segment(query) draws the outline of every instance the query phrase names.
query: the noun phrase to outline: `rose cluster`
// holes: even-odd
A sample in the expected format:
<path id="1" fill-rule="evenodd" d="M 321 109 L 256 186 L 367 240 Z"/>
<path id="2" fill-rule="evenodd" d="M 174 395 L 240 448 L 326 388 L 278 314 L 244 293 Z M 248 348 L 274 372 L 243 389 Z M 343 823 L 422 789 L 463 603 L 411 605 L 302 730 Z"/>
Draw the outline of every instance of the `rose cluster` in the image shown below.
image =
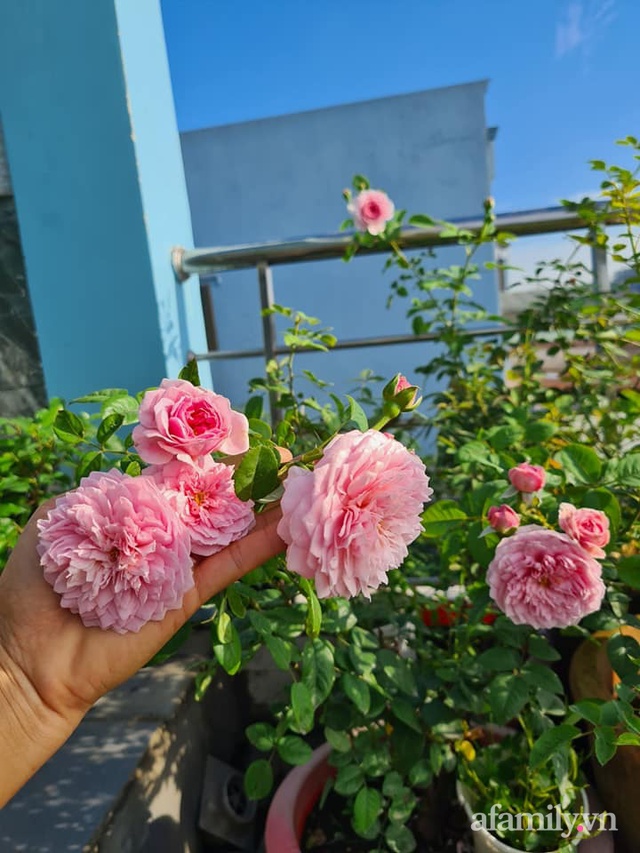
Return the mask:
<path id="1" fill-rule="evenodd" d="M 562 628 L 575 625 L 585 616 L 599 610 L 605 591 L 599 560 L 606 556 L 604 549 L 609 542 L 609 519 L 603 511 L 590 508 L 578 508 L 566 501 L 558 506 L 558 525 L 562 532 L 535 522 L 520 526 L 521 516 L 508 504 L 491 507 L 487 514 L 490 527 L 500 534 L 508 534 L 499 543 L 486 573 L 491 596 L 501 610 L 516 624 L 528 624 L 535 628 Z M 543 467 L 525 463 L 510 469 L 508 476 L 513 488 L 521 493 L 525 507 L 530 504 L 531 495 L 544 487 L 546 478 Z"/>
<path id="2" fill-rule="evenodd" d="M 159 388 L 145 393 L 139 411 L 139 425 L 133 429 L 132 439 L 139 456 L 148 465 L 137 478 L 115 469 L 106 473 L 92 472 L 75 490 L 60 497 L 45 519 L 39 521 L 39 552 L 45 578 L 61 596 L 61 605 L 80 615 L 85 625 L 122 632 L 139 630 L 146 621 L 162 619 L 167 612 L 180 606 L 184 595 L 193 585 L 192 556 L 210 556 L 247 533 L 254 524 L 253 503 L 241 501 L 234 492 L 233 467 L 213 460 L 212 452 L 233 456 L 248 450 L 248 423 L 245 416 L 232 410 L 228 399 L 183 380 L 164 380 Z"/>

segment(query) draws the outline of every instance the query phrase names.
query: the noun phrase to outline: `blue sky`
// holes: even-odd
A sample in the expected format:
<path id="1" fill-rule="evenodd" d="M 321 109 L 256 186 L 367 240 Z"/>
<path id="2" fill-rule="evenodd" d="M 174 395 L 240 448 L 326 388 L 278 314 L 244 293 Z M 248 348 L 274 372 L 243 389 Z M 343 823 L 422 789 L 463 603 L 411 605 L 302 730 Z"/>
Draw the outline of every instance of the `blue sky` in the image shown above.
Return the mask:
<path id="1" fill-rule="evenodd" d="M 498 126 L 494 191 L 498 211 L 548 206 L 562 197 L 581 195 L 598 187 L 586 163 L 590 158 L 621 159 L 613 140 L 628 134 L 640 135 L 640 100 L 638 93 L 637 39 L 640 28 L 640 2 L 633 0 L 407 0 L 399 4 L 384 0 L 325 0 L 316 4 L 299 0 L 225 0 L 162 0 L 168 51 L 180 130 L 218 125 L 488 78 L 487 123 Z"/>

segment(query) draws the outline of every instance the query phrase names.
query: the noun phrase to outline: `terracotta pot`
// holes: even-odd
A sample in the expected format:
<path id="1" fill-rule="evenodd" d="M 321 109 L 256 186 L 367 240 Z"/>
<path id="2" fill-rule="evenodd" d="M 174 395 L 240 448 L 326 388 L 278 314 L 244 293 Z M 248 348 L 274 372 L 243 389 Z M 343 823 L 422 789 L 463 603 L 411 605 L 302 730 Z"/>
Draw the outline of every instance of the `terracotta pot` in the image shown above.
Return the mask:
<path id="1" fill-rule="evenodd" d="M 597 787 L 605 809 L 613 813 L 616 817 L 619 832 L 615 843 L 623 843 L 622 849 L 635 853 L 640 850 L 640 815 L 637 805 L 637 792 L 640 785 L 640 747 L 626 746 L 618 749 L 615 755 L 604 767 L 593 757 L 592 765 Z M 591 640 L 584 641 L 578 648 L 571 661 L 569 677 L 571 693 L 574 701 L 592 698 L 608 701 L 615 697 L 614 688 L 619 679 L 610 664 L 606 649 L 606 641 L 618 631 L 597 632 Z M 633 637 L 640 642 L 640 630 L 624 625 L 621 633 Z"/>
<path id="2" fill-rule="evenodd" d="M 265 853 L 300 853 L 300 844 L 306 821 L 322 792 L 326 782 L 336 772 L 327 762 L 332 747 L 327 743 L 315 750 L 308 762 L 291 770 L 276 791 L 268 811 L 265 830 Z"/>

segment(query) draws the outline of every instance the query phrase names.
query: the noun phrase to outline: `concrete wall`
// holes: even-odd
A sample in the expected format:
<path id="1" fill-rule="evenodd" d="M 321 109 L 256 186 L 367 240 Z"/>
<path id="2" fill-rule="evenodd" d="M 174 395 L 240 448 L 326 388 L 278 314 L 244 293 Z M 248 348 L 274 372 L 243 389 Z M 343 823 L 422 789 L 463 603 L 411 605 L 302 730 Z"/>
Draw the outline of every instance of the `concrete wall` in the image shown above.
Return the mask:
<path id="1" fill-rule="evenodd" d="M 204 333 L 197 282 L 177 285 L 169 262 L 172 245 L 192 242 L 191 228 L 169 76 L 159 0 L 63 0 L 22 0 L 3 5 L 0 28 L 0 107 L 31 296 L 49 395 L 70 398 L 100 387 L 124 386 L 136 390 L 158 383 L 163 376 L 176 376 L 188 350 L 204 345 Z"/>
<path id="2" fill-rule="evenodd" d="M 484 113 L 485 81 L 470 84 L 182 134 L 182 145 L 196 246 L 226 245 L 334 232 L 346 215 L 340 192 L 357 172 L 366 175 L 375 187 L 385 188 L 399 207 L 443 218 L 481 216 L 483 200 L 490 194 L 491 154 Z M 383 257 L 357 259 L 348 265 L 336 260 L 274 268 L 275 301 L 298 308 L 332 326 L 340 339 L 410 332 L 405 316 L 406 304 L 397 303 L 388 311 L 385 306 L 391 277 L 382 275 Z M 257 277 L 253 270 L 221 274 L 213 289 L 219 347 L 223 349 L 254 347 L 261 342 Z M 426 363 L 435 353 L 432 345 L 418 344 L 305 357 L 300 364 L 335 382 L 340 393 L 352 387 L 352 379 L 365 367 L 387 377 L 400 370 L 410 375 L 417 365 Z M 239 401 L 246 397 L 246 379 L 262 372 L 262 364 L 260 360 L 212 363 L 215 388 Z M 480 300 L 492 310 L 497 307 L 497 292 L 493 275 L 486 274 L 476 288 Z M 459 258 L 455 250 L 440 253 L 439 262 L 448 264 Z"/>
<path id="3" fill-rule="evenodd" d="M 46 396 L 34 319 L 27 285 L 16 211 L 4 148 L 2 130 L 0 126 L 0 416 L 7 417 L 32 414 L 46 403 Z"/>

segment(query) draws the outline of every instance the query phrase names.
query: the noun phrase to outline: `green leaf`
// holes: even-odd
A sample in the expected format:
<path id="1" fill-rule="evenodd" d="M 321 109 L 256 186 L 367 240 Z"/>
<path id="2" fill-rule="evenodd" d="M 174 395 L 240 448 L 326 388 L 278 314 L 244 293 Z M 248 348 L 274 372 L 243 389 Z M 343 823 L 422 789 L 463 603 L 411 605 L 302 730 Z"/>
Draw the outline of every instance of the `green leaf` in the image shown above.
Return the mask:
<path id="1" fill-rule="evenodd" d="M 571 444 L 564 448 L 556 454 L 556 459 L 562 466 L 568 483 L 577 485 L 594 483 L 598 481 L 602 472 L 602 464 L 597 454 L 592 448 L 578 444 Z"/>
<path id="2" fill-rule="evenodd" d="M 362 787 L 359 791 L 355 799 L 353 810 L 353 825 L 356 832 L 361 835 L 368 832 L 382 811 L 382 798 L 380 792 L 373 788 Z"/>
<path id="3" fill-rule="evenodd" d="M 117 413 L 113 413 L 104 418 L 100 424 L 97 431 L 97 440 L 99 444 L 104 445 L 107 441 L 124 423 L 124 415 Z"/>
<path id="4" fill-rule="evenodd" d="M 248 420 L 258 420 L 262 418 L 264 402 L 262 397 L 258 395 L 250 398 L 245 405 L 245 415 Z"/>
<path id="5" fill-rule="evenodd" d="M 422 517 L 424 528 L 424 536 L 428 538 L 441 538 L 451 530 L 459 525 L 467 519 L 466 513 L 462 510 L 457 502 L 452 500 L 441 500 L 429 506 L 424 512 Z"/>
<path id="6" fill-rule="evenodd" d="M 249 610 L 249 621 L 256 632 L 261 635 L 270 635 L 272 632 L 271 624 L 267 618 L 260 612 L 253 610 Z"/>
<path id="7" fill-rule="evenodd" d="M 394 853 L 413 853 L 417 846 L 415 838 L 413 834 L 407 827 L 396 823 L 389 826 L 385 833 L 385 839 L 390 850 Z"/>
<path id="8" fill-rule="evenodd" d="M 237 618 L 242 619 L 246 614 L 246 607 L 240 594 L 234 586 L 227 587 L 226 595 L 228 604 L 232 612 Z"/>
<path id="9" fill-rule="evenodd" d="M 328 727 L 325 727 L 324 732 L 326 740 L 327 740 L 335 751 L 342 753 L 349 753 L 352 747 L 351 740 L 348 734 L 343 731 L 338 731 Z"/>
<path id="10" fill-rule="evenodd" d="M 606 764 L 613 756 L 616 750 L 616 735 L 615 728 L 611 726 L 599 726 L 594 729 L 595 743 L 595 752 L 598 762 L 602 765 Z"/>
<path id="11" fill-rule="evenodd" d="M 416 707 L 407 700 L 403 699 L 395 699 L 391 704 L 391 710 L 396 717 L 411 728 L 420 733 L 423 731 L 416 715 Z"/>
<path id="12" fill-rule="evenodd" d="M 635 589 L 640 589 L 640 555 L 633 555 L 635 556 L 623 557 L 617 561 L 616 566 L 620 580 Z"/>
<path id="13" fill-rule="evenodd" d="M 279 457 L 274 448 L 263 445 L 260 445 L 249 449 L 236 469 L 234 475 L 235 488 L 237 496 L 242 500 L 256 500 L 263 497 L 273 491 L 279 485 L 278 472 L 280 462 Z"/>
<path id="14" fill-rule="evenodd" d="M 269 424 L 259 419 L 248 419 L 249 430 L 259 435 L 266 440 L 270 440 L 272 436 L 272 430 Z"/>
<path id="15" fill-rule="evenodd" d="M 312 748 L 301 738 L 294 735 L 288 735 L 281 739 L 277 745 L 277 750 L 281 758 L 288 763 L 294 765 L 301 765 L 306 763 L 310 758 L 312 754 Z"/>
<path id="16" fill-rule="evenodd" d="M 82 456 L 76 471 L 76 475 L 78 479 L 88 476 L 93 471 L 100 470 L 102 462 L 102 451 L 89 451 Z"/>
<path id="17" fill-rule="evenodd" d="M 385 797 L 392 797 L 396 794 L 405 789 L 404 781 L 400 773 L 396 771 L 391 771 L 386 774 L 383 782 L 383 786 L 382 790 Z"/>
<path id="18" fill-rule="evenodd" d="M 55 417 L 53 428 L 57 436 L 64 441 L 70 443 L 74 443 L 82 439 L 85 434 L 85 425 L 81 418 L 68 410 L 62 409 Z"/>
<path id="19" fill-rule="evenodd" d="M 275 663 L 278 668 L 288 672 L 292 657 L 291 644 L 278 637 L 266 633 L 264 640 Z"/>
<path id="20" fill-rule="evenodd" d="M 632 732 L 626 732 L 619 735 L 616 740 L 616 746 L 636 746 L 640 745 L 640 734 Z"/>
<path id="21" fill-rule="evenodd" d="M 433 772 L 430 763 L 427 759 L 421 759 L 412 766 L 409 772 L 409 780 L 412 786 L 419 787 L 426 787 L 431 784 L 433 777 Z"/>
<path id="22" fill-rule="evenodd" d="M 364 774 L 362 770 L 358 765 L 353 764 L 349 764 L 339 769 L 336 776 L 335 787 L 336 792 L 344 796 L 349 796 L 355 794 L 364 784 Z"/>
<path id="23" fill-rule="evenodd" d="M 534 421 L 526 424 L 525 429 L 525 442 L 530 445 L 538 445 L 542 444 L 550 438 L 557 432 L 558 426 L 552 422 L 546 421 Z"/>
<path id="24" fill-rule="evenodd" d="M 233 632 L 232 631 L 232 624 L 230 616 L 226 611 L 222 611 L 219 615 L 216 628 L 218 640 L 222 645 L 232 641 Z"/>
<path id="25" fill-rule="evenodd" d="M 581 734 L 580 729 L 575 726 L 567 724 L 562 724 L 546 730 L 536 741 L 531 750 L 529 764 L 532 769 L 542 766 L 564 746 L 569 744 L 573 739 Z"/>
<path id="26" fill-rule="evenodd" d="M 314 724 L 314 708 L 310 691 L 304 683 L 300 682 L 295 682 L 291 688 L 291 705 L 297 731 L 304 734 L 310 732 Z"/>
<path id="27" fill-rule="evenodd" d="M 251 763 L 245 772 L 244 781 L 244 787 L 247 797 L 257 800 L 267 796 L 271 791 L 273 784 L 273 772 L 270 763 L 265 759 L 260 759 Z"/>
<path id="28" fill-rule="evenodd" d="M 216 659 L 229 675 L 232 675 L 239 671 L 241 664 L 242 652 L 240 640 L 238 633 L 232 622 L 229 628 L 229 638 L 227 642 L 214 644 L 213 649 Z"/>
<path id="29" fill-rule="evenodd" d="M 531 687 L 544 690 L 556 694 L 562 694 L 564 690 L 562 683 L 554 671 L 547 666 L 542 664 L 529 661 L 523 669 L 522 676 Z"/>
<path id="30" fill-rule="evenodd" d="M 354 423 L 361 431 L 366 431 L 368 428 L 368 419 L 366 414 L 358 402 L 354 400 L 351 396 L 346 395 L 346 398 L 349 402 L 349 406 L 348 413 L 349 421 Z"/>
<path id="31" fill-rule="evenodd" d="M 415 227 L 421 227 L 421 228 L 434 226 L 435 222 L 428 216 L 420 214 L 416 214 L 409 217 L 408 224 Z"/>
<path id="32" fill-rule="evenodd" d="M 350 673 L 346 672 L 342 675 L 341 681 L 342 687 L 347 696 L 364 716 L 369 712 L 370 706 L 370 692 L 366 683 L 356 676 Z"/>
<path id="33" fill-rule="evenodd" d="M 307 595 L 308 609 L 306 623 L 306 632 L 309 637 L 314 638 L 319 636 L 322 624 L 322 610 L 317 596 L 313 590 L 308 590 Z"/>
<path id="34" fill-rule="evenodd" d="M 491 683 L 489 689 L 489 700 L 493 713 L 495 721 L 500 724 L 506 723 L 519 714 L 529 698 L 529 688 L 521 676 L 507 675 L 498 675 Z"/>
<path id="35" fill-rule="evenodd" d="M 590 723 L 597 725 L 601 722 L 601 718 L 603 702 L 600 700 L 581 700 L 570 708 L 574 710 Z"/>
<path id="36" fill-rule="evenodd" d="M 634 637 L 628 636 L 621 634 L 615 634 L 607 641 L 607 654 L 613 670 L 622 678 L 629 676 L 636 676 L 638 672 L 637 660 L 640 656 L 640 646 Z"/>
<path id="37" fill-rule="evenodd" d="M 520 656 L 512 649 L 500 646 L 495 646 L 480 654 L 477 658 L 477 662 L 484 670 L 489 672 L 496 671 L 512 671 L 517 667 L 520 661 Z"/>
<path id="38" fill-rule="evenodd" d="M 618 462 L 616 472 L 619 484 L 626 487 L 635 488 L 640 488 L 640 453 L 631 453 L 623 456 Z"/>
<path id="39" fill-rule="evenodd" d="M 139 461 L 133 460 L 127 464 L 125 469 L 125 473 L 129 476 L 139 476 L 141 472 L 141 467 Z"/>
<path id="40" fill-rule="evenodd" d="M 188 381 L 193 385 L 197 387 L 201 384 L 199 375 L 198 366 L 196 359 L 190 359 L 187 363 L 181 370 L 178 377 L 179 379 Z"/>
<path id="41" fill-rule="evenodd" d="M 261 751 L 268 751 L 274 747 L 276 739 L 276 732 L 274 727 L 266 723 L 256 723 L 248 726 L 245 732 L 249 742 Z"/>
<path id="42" fill-rule="evenodd" d="M 308 687 L 315 708 L 323 702 L 331 692 L 335 679 L 335 670 L 333 648 L 326 640 L 314 639 L 305 644 L 302 653 L 302 682 Z"/>
<path id="43" fill-rule="evenodd" d="M 119 396 L 108 400 L 102 405 L 101 412 L 103 419 L 114 413 L 118 413 L 124 416 L 123 424 L 128 425 L 134 423 L 138 420 L 139 404 L 137 400 L 133 397 L 127 395 L 125 396 Z"/>
<path id="44" fill-rule="evenodd" d="M 558 652 L 545 637 L 535 634 L 529 638 L 528 645 L 531 656 L 540 660 L 549 661 L 554 661 L 558 660 L 562 657 Z"/>

